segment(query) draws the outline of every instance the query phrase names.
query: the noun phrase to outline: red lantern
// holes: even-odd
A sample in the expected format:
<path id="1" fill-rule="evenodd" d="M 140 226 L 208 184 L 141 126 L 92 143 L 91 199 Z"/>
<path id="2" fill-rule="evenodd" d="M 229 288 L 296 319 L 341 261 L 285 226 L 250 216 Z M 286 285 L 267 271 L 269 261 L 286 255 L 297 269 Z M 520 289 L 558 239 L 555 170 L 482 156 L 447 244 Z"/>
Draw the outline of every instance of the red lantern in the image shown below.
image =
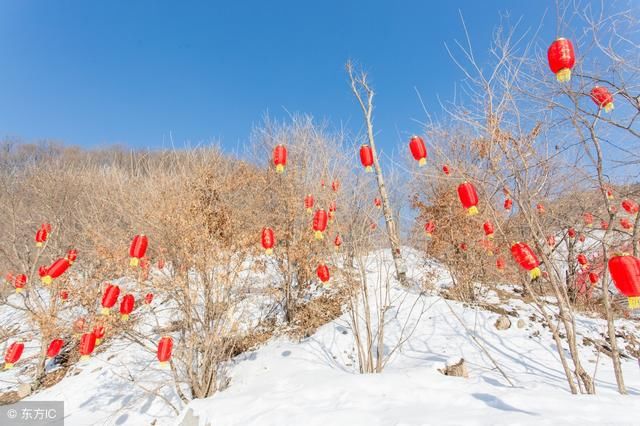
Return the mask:
<path id="1" fill-rule="evenodd" d="M 340 184 L 338 180 L 334 180 L 333 182 L 332 180 L 332 190 L 335 192 L 337 192 L 339 189 L 340 188 Z"/>
<path id="2" fill-rule="evenodd" d="M 38 269 L 38 274 L 41 279 L 45 276 L 47 275 L 47 269 L 44 265 L 40 265 Z"/>
<path id="3" fill-rule="evenodd" d="M 545 213 L 545 209 L 543 205 L 541 204 L 537 204 L 536 208 L 538 213 L 540 214 L 544 214 Z"/>
<path id="4" fill-rule="evenodd" d="M 8 348 L 5 355 L 5 362 L 4 369 L 8 369 L 12 368 L 14 364 L 18 362 L 22 355 L 24 348 L 24 344 L 20 342 L 13 342 Z"/>
<path id="5" fill-rule="evenodd" d="M 593 216 L 591 213 L 587 212 L 586 211 L 583 215 L 584 224 L 590 227 L 591 227 L 593 223 Z"/>
<path id="6" fill-rule="evenodd" d="M 381 199 L 376 197 L 374 200 L 374 203 L 377 208 L 381 208 L 382 204 L 381 200 L 379 200 Z"/>
<path id="7" fill-rule="evenodd" d="M 590 95 L 595 104 L 600 108 L 604 108 L 605 112 L 610 112 L 614 108 L 613 99 L 612 95 L 606 87 L 596 86 L 591 90 Z"/>
<path id="8" fill-rule="evenodd" d="M 365 172 L 372 172 L 373 168 L 373 155 L 372 148 L 368 145 L 362 145 L 360 148 L 360 159 L 362 164 L 365 168 Z"/>
<path id="9" fill-rule="evenodd" d="M 157 268 L 160 270 L 164 269 L 165 265 L 165 261 L 163 259 L 159 259 L 157 262 Z"/>
<path id="10" fill-rule="evenodd" d="M 313 220 L 313 225 L 314 235 L 316 239 L 323 239 L 323 232 L 326 230 L 328 219 L 326 211 L 322 209 L 318 209 L 320 210 L 316 210 Z"/>
<path id="11" fill-rule="evenodd" d="M 496 266 L 499 271 L 503 271 L 504 270 L 506 266 L 506 262 L 505 261 L 502 257 L 498 257 L 496 260 Z"/>
<path id="12" fill-rule="evenodd" d="M 607 230 L 609 226 L 608 222 L 607 222 L 603 220 L 602 220 L 600 225 L 603 230 Z"/>
<path id="13" fill-rule="evenodd" d="M 153 293 L 148 293 L 145 295 L 144 302 L 146 304 L 151 304 L 153 300 L 154 296 Z"/>
<path id="14" fill-rule="evenodd" d="M 273 253 L 273 248 L 275 244 L 275 239 L 274 232 L 270 227 L 266 227 L 262 229 L 261 236 L 261 242 L 262 246 L 265 251 L 265 254 L 270 255 Z"/>
<path id="15" fill-rule="evenodd" d="M 606 189 L 606 195 L 609 200 L 612 200 L 614 198 L 613 191 L 610 189 Z"/>
<path id="16" fill-rule="evenodd" d="M 44 223 L 39 230 L 36 232 L 35 239 L 36 243 L 36 247 L 42 247 L 43 245 L 46 241 L 48 237 L 48 232 L 46 228 L 44 228 Z"/>
<path id="17" fill-rule="evenodd" d="M 431 239 L 432 235 L 436 228 L 436 225 L 434 221 L 430 220 L 425 224 L 425 232 L 427 237 Z"/>
<path id="18" fill-rule="evenodd" d="M 67 290 L 63 289 L 64 290 L 61 290 L 59 294 L 61 299 L 64 301 L 66 301 L 67 300 L 69 296 L 69 292 Z"/>
<path id="19" fill-rule="evenodd" d="M 555 237 L 554 235 L 550 235 L 548 236 L 547 237 L 547 242 L 548 246 L 553 247 L 554 247 L 556 243 Z"/>
<path id="20" fill-rule="evenodd" d="M 119 311 L 120 309 L 121 319 L 123 321 L 128 321 L 130 315 L 134 308 L 135 304 L 135 297 L 131 294 L 126 294 L 121 301 Z"/>
<path id="21" fill-rule="evenodd" d="M 450 175 L 450 168 L 446 164 L 442 166 L 442 170 L 445 175 L 448 176 Z"/>
<path id="22" fill-rule="evenodd" d="M 599 277 L 597 273 L 593 272 L 590 272 L 588 276 L 589 279 L 591 284 L 595 284 L 599 281 Z"/>
<path id="23" fill-rule="evenodd" d="M 46 357 L 49 358 L 53 358 L 57 356 L 60 352 L 65 342 L 61 339 L 55 339 L 50 342 L 50 343 L 48 347 Z"/>
<path id="24" fill-rule="evenodd" d="M 309 194 L 305 197 L 304 202 L 304 206 L 306 209 L 308 213 L 312 213 L 312 211 L 314 204 L 314 198 L 312 194 Z"/>
<path id="25" fill-rule="evenodd" d="M 629 309 L 634 309 L 640 307 L 640 259 L 629 255 L 621 255 L 619 256 L 614 256 L 609 259 L 608 265 L 613 282 L 619 291 L 628 298 Z"/>
<path id="26" fill-rule="evenodd" d="M 485 235 L 489 238 L 493 238 L 494 234 L 494 228 L 491 222 L 490 221 L 486 221 L 483 225 L 483 227 Z"/>
<path id="27" fill-rule="evenodd" d="M 621 205 L 624 209 L 626 211 L 630 214 L 634 215 L 637 214 L 640 209 L 639 205 L 633 201 L 629 199 L 626 199 L 622 201 Z"/>
<path id="28" fill-rule="evenodd" d="M 273 150 L 273 162 L 276 168 L 276 173 L 283 173 L 285 169 L 287 162 L 287 150 L 285 146 L 279 143 Z"/>
<path id="29" fill-rule="evenodd" d="M 633 228 L 633 223 L 632 223 L 626 218 L 621 218 L 620 220 L 620 224 L 625 230 L 629 230 Z"/>
<path id="30" fill-rule="evenodd" d="M 14 281 L 14 285 L 16 293 L 22 293 L 23 290 L 26 285 L 27 281 L 27 276 L 24 274 L 20 274 L 15 277 Z"/>
<path id="31" fill-rule="evenodd" d="M 550 46 L 548 50 L 548 60 L 550 69 L 556 76 L 558 82 L 566 82 L 570 80 L 571 76 L 571 70 L 575 64 L 575 55 L 573 45 L 568 39 L 562 38 L 557 38 Z"/>
<path id="32" fill-rule="evenodd" d="M 70 265 L 77 260 L 77 257 L 78 253 L 76 249 L 72 249 L 67 252 L 67 256 L 66 257 L 69 262 Z"/>
<path id="33" fill-rule="evenodd" d="M 130 266 L 134 267 L 139 265 L 140 259 L 144 257 L 148 246 L 148 239 L 145 234 L 135 235 L 131 243 L 129 251 L 130 259 Z"/>
<path id="34" fill-rule="evenodd" d="M 464 182 L 457 188 L 459 199 L 463 206 L 467 210 L 467 214 L 470 216 L 477 214 L 478 210 L 477 205 L 479 201 L 475 188 L 470 182 Z"/>
<path id="35" fill-rule="evenodd" d="M 93 352 L 95 348 L 96 342 L 96 336 L 92 333 L 86 333 L 82 335 L 79 347 L 79 351 L 81 356 L 80 360 L 87 360 Z"/>
<path id="36" fill-rule="evenodd" d="M 512 200 L 510 198 L 506 198 L 503 206 L 505 210 L 511 210 L 512 206 Z"/>
<path id="37" fill-rule="evenodd" d="M 40 279 L 46 285 L 50 285 L 54 279 L 56 279 L 60 276 L 69 268 L 70 264 L 69 260 L 66 258 L 60 258 L 55 261 L 52 265 L 47 268 L 47 272 L 45 276 Z"/>
<path id="38" fill-rule="evenodd" d="M 172 337 L 167 336 L 161 338 L 158 344 L 157 353 L 157 357 L 159 361 L 162 368 L 166 368 L 167 367 L 172 355 L 173 340 Z"/>
<path id="39" fill-rule="evenodd" d="M 119 286 L 109 284 L 104 291 L 101 303 L 102 307 L 102 312 L 101 310 L 102 315 L 109 315 L 110 309 L 114 306 L 118 299 L 120 292 Z"/>
<path id="40" fill-rule="evenodd" d="M 376 230 L 377 228 L 377 224 L 375 222 L 371 222 L 370 225 L 370 229 L 372 230 Z"/>
<path id="41" fill-rule="evenodd" d="M 100 345 L 105 335 L 105 327 L 100 324 L 95 326 L 92 332 L 96 339 L 96 345 Z"/>
<path id="42" fill-rule="evenodd" d="M 464 251 L 463 252 L 467 250 L 468 249 L 468 245 L 464 242 L 463 242 L 459 244 L 459 247 L 460 251 Z"/>
<path id="43" fill-rule="evenodd" d="M 532 250 L 526 243 L 518 242 L 511 247 L 511 253 L 515 261 L 523 268 L 528 271 L 529 271 L 531 279 L 534 280 L 538 278 L 541 274 L 539 267 L 540 262 L 535 254 Z"/>
<path id="44" fill-rule="evenodd" d="M 577 260 L 580 265 L 584 267 L 588 267 L 588 260 L 586 256 L 584 254 L 580 253 L 577 257 Z"/>
<path id="45" fill-rule="evenodd" d="M 337 210 L 337 206 L 336 201 L 331 201 L 329 205 L 328 210 L 330 212 L 335 212 Z"/>
<path id="46" fill-rule="evenodd" d="M 412 136 L 410 140 L 409 146 L 411 153 L 416 161 L 417 161 L 420 167 L 426 165 L 427 152 L 425 144 L 422 138 L 418 136 Z"/>
<path id="47" fill-rule="evenodd" d="M 576 232 L 574 228 L 569 228 L 568 230 L 568 234 L 569 238 L 575 238 L 576 234 Z"/>
<path id="48" fill-rule="evenodd" d="M 585 235 L 584 234 L 580 234 L 578 237 L 578 238 L 581 243 L 584 243 L 586 239 Z"/>
<path id="49" fill-rule="evenodd" d="M 334 242 L 334 245 L 337 251 L 339 249 L 342 243 L 342 240 L 340 235 L 336 235 Z"/>
<path id="50" fill-rule="evenodd" d="M 329 281 L 330 277 L 330 275 L 328 267 L 324 264 L 320 264 L 317 268 L 317 276 L 323 284 Z"/>

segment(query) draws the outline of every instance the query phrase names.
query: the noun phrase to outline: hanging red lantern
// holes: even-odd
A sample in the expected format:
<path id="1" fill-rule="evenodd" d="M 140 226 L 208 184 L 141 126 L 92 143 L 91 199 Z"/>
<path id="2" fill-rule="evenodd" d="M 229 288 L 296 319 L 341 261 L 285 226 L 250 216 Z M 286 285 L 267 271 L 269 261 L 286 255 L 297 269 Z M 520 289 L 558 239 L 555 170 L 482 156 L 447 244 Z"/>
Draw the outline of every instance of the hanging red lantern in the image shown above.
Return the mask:
<path id="1" fill-rule="evenodd" d="M 135 297 L 131 294 L 127 294 L 123 296 L 121 301 L 119 310 L 121 315 L 121 321 L 128 321 L 130 315 L 134 308 L 135 304 Z"/>
<path id="2" fill-rule="evenodd" d="M 173 340 L 172 337 L 166 336 L 161 338 L 158 344 L 157 351 L 157 359 L 159 360 L 161 368 L 167 368 L 172 355 Z"/>
<path id="3" fill-rule="evenodd" d="M 541 274 L 539 267 L 540 262 L 535 254 L 529 246 L 526 243 L 518 242 L 511 247 L 511 253 L 515 261 L 523 268 L 528 271 L 529 271 L 531 279 L 534 280 L 538 278 Z"/>
<path id="4" fill-rule="evenodd" d="M 427 238 L 431 238 L 434 231 L 435 231 L 436 227 L 436 225 L 434 221 L 433 220 L 429 220 L 425 225 L 425 231 Z"/>
<path id="5" fill-rule="evenodd" d="M 332 190 L 335 192 L 337 192 L 339 189 L 340 188 L 340 184 L 338 180 L 334 180 L 333 182 L 332 180 Z"/>
<path id="6" fill-rule="evenodd" d="M 67 252 L 67 256 L 66 257 L 69 262 L 70 265 L 77 260 L 77 257 L 78 253 L 76 249 L 71 249 Z"/>
<path id="7" fill-rule="evenodd" d="M 51 265 L 47 268 L 47 272 L 45 276 L 41 278 L 42 283 L 46 285 L 50 285 L 53 281 L 59 277 L 69 268 L 70 264 L 69 260 L 66 258 L 59 258 Z"/>
<path id="8" fill-rule="evenodd" d="M 591 284 L 595 284 L 599 281 L 599 277 L 597 273 L 593 272 L 590 272 L 588 275 L 588 277 L 590 281 Z"/>
<path id="9" fill-rule="evenodd" d="M 510 198 L 506 198 L 504 202 L 503 206 L 505 210 L 511 210 L 512 206 L 512 200 Z"/>
<path id="10" fill-rule="evenodd" d="M 145 305 L 146 303 L 147 305 L 152 303 L 154 297 L 153 293 L 147 293 L 145 296 L 144 301 Z"/>
<path id="11" fill-rule="evenodd" d="M 42 265 L 38 267 L 38 274 L 41 279 L 45 276 L 47 275 L 47 268 L 43 265 Z"/>
<path id="12" fill-rule="evenodd" d="M 614 109 L 613 99 L 612 95 L 606 87 L 599 86 L 595 86 L 591 91 L 590 95 L 595 104 L 600 108 L 603 108 L 607 113 Z"/>
<path id="13" fill-rule="evenodd" d="M 43 245 L 46 241 L 48 237 L 48 232 L 46 228 L 45 229 L 44 224 L 43 224 L 40 229 L 38 229 L 35 236 L 36 246 L 37 247 L 42 247 Z"/>
<path id="14" fill-rule="evenodd" d="M 614 198 L 613 191 L 610 189 L 606 189 L 606 195 L 609 200 L 615 199 Z"/>
<path id="15" fill-rule="evenodd" d="M 575 238 L 576 234 L 576 232 L 574 228 L 569 228 L 567 233 L 569 238 Z"/>
<path id="16" fill-rule="evenodd" d="M 106 333 L 105 328 L 102 324 L 97 324 L 94 328 L 92 332 L 96 339 L 96 345 L 100 345 L 102 342 Z"/>
<path id="17" fill-rule="evenodd" d="M 375 222 L 371 222 L 370 225 L 370 229 L 372 230 L 376 230 L 377 228 L 377 224 Z"/>
<path id="18" fill-rule="evenodd" d="M 445 165 L 442 166 L 442 170 L 445 175 L 448 176 L 450 175 L 450 170 L 449 166 L 445 164 Z"/>
<path id="19" fill-rule="evenodd" d="M 460 202 L 467 211 L 467 215 L 471 216 L 478 213 L 477 203 L 479 202 L 477 193 L 474 186 L 470 182 L 466 182 L 466 181 L 459 185 L 457 190 Z"/>
<path id="20" fill-rule="evenodd" d="M 588 260 L 586 256 L 582 253 L 581 253 L 577 255 L 577 260 L 580 265 L 584 267 L 588 267 Z"/>
<path id="21" fill-rule="evenodd" d="M 337 251 L 339 249 L 342 243 L 342 240 L 340 234 L 336 235 L 334 242 L 334 245 Z"/>
<path id="22" fill-rule="evenodd" d="M 498 257 L 496 260 L 496 267 L 499 271 L 503 271 L 504 270 L 506 266 L 506 262 L 505 261 L 502 257 Z"/>
<path id="23" fill-rule="evenodd" d="M 632 223 L 626 218 L 621 218 L 620 221 L 619 220 L 621 226 L 626 230 L 634 229 L 633 228 L 633 223 Z"/>
<path id="24" fill-rule="evenodd" d="M 79 351 L 81 356 L 80 360 L 83 361 L 88 359 L 94 351 L 96 343 L 96 336 L 92 333 L 86 333 L 82 335 L 79 346 Z"/>
<path id="25" fill-rule="evenodd" d="M 584 243 L 586 239 L 585 235 L 584 234 L 580 234 L 578 237 L 578 238 L 581 243 Z"/>
<path id="26" fill-rule="evenodd" d="M 495 247 L 494 247 L 492 239 L 488 238 L 483 238 L 480 242 L 481 247 L 485 250 L 487 255 L 489 256 L 493 256 L 493 254 Z"/>
<path id="27" fill-rule="evenodd" d="M 487 237 L 489 238 L 493 238 L 494 236 L 494 227 L 493 225 L 490 221 L 486 221 L 483 225 L 484 232 Z"/>
<path id="28" fill-rule="evenodd" d="M 8 348 L 5 355 L 5 362 L 4 369 L 9 369 L 13 367 L 15 363 L 17 363 L 20 359 L 24 350 L 24 344 L 20 342 L 13 342 Z"/>
<path id="29" fill-rule="evenodd" d="M 635 202 L 629 199 L 624 199 L 621 204 L 621 205 L 627 213 L 634 215 L 637 214 L 640 209 L 640 206 Z"/>
<path id="30" fill-rule="evenodd" d="M 603 220 L 602 220 L 600 225 L 603 230 L 607 230 L 609 226 L 608 222 L 607 222 Z"/>
<path id="31" fill-rule="evenodd" d="M 541 204 L 537 204 L 536 208 L 539 215 L 540 214 L 544 214 L 545 212 L 545 207 Z"/>
<path id="32" fill-rule="evenodd" d="M 323 284 L 330 280 L 330 275 L 328 267 L 324 264 L 320 264 L 317 268 L 317 276 Z"/>
<path id="33" fill-rule="evenodd" d="M 61 339 L 55 339 L 50 342 L 50 343 L 47 350 L 46 357 L 49 358 L 53 358 L 57 356 L 60 352 L 65 342 Z"/>
<path id="34" fill-rule="evenodd" d="M 65 301 L 68 300 L 69 296 L 69 294 L 68 290 L 62 289 L 59 294 L 61 299 L 61 300 Z"/>
<path id="35" fill-rule="evenodd" d="M 20 274 L 15 277 L 14 282 L 14 286 L 16 293 L 22 293 L 25 286 L 26 286 L 27 280 L 27 276 L 24 274 Z"/>
<path id="36" fill-rule="evenodd" d="M 101 311 L 102 315 L 109 315 L 110 309 L 114 306 L 118 299 L 120 292 L 119 286 L 115 285 L 109 284 L 104 291 L 101 303 L 102 307 Z"/>
<path id="37" fill-rule="evenodd" d="M 273 162 L 276 168 L 276 172 L 280 174 L 284 172 L 287 162 L 287 150 L 285 146 L 281 144 L 275 146 L 273 153 Z"/>
<path id="38" fill-rule="evenodd" d="M 468 249 L 468 245 L 464 242 L 461 242 L 458 247 L 459 247 L 459 250 L 464 252 L 465 251 Z"/>
<path id="39" fill-rule="evenodd" d="M 619 255 L 610 258 L 608 264 L 612 280 L 619 291 L 628 298 L 629 309 L 635 309 L 640 307 L 640 259 L 629 255 Z"/>
<path id="40" fill-rule="evenodd" d="M 322 189 L 326 188 L 325 187 L 325 183 L 324 179 L 321 179 L 320 184 Z"/>
<path id="41" fill-rule="evenodd" d="M 323 239 L 323 233 L 326 229 L 327 226 L 328 218 L 326 211 L 322 209 L 318 209 L 320 210 L 316 210 L 313 220 L 313 227 L 314 235 L 316 239 Z"/>
<path id="42" fill-rule="evenodd" d="M 555 236 L 553 235 L 548 235 L 547 238 L 547 242 L 548 246 L 553 247 L 554 247 L 556 243 Z"/>
<path id="43" fill-rule="evenodd" d="M 312 211 L 314 204 L 314 198 L 312 194 L 308 194 L 304 199 L 304 206 L 306 209 L 308 213 L 312 213 Z"/>
<path id="44" fill-rule="evenodd" d="M 148 246 L 148 239 L 145 234 L 135 235 L 131 243 L 129 251 L 130 259 L 130 266 L 134 267 L 139 265 L 140 259 L 144 257 Z"/>
<path id="45" fill-rule="evenodd" d="M 556 76 L 558 82 L 566 82 L 570 80 L 571 76 L 571 70 L 575 64 L 575 55 L 573 46 L 570 40 L 563 38 L 557 38 L 550 46 L 548 50 L 548 60 L 550 69 Z"/>
<path id="46" fill-rule="evenodd" d="M 373 158 L 373 152 L 370 146 L 365 144 L 360 147 L 360 159 L 362 164 L 365 168 L 365 172 L 372 172 L 374 163 Z"/>
<path id="47" fill-rule="evenodd" d="M 583 220 L 586 226 L 591 227 L 593 223 L 593 216 L 591 213 L 587 212 L 586 211 L 583 215 Z"/>
<path id="48" fill-rule="evenodd" d="M 376 197 L 374 200 L 374 203 L 377 208 L 381 208 L 382 204 L 382 203 L 381 199 Z"/>
<path id="49" fill-rule="evenodd" d="M 261 234 L 261 242 L 262 246 L 265 251 L 265 254 L 270 255 L 273 253 L 273 248 L 275 245 L 275 240 L 274 231 L 268 227 L 263 227 Z"/>
<path id="50" fill-rule="evenodd" d="M 162 259 L 158 259 L 156 266 L 158 270 L 163 270 L 165 266 L 165 261 L 161 258 Z"/>
<path id="51" fill-rule="evenodd" d="M 412 136 L 410 140 L 409 146 L 411 154 L 418 163 L 420 167 L 425 166 L 427 157 L 427 152 L 425 144 L 423 139 L 418 136 Z"/>
<path id="52" fill-rule="evenodd" d="M 337 210 L 337 206 L 336 201 L 331 201 L 328 207 L 328 211 L 331 212 L 335 212 Z"/>

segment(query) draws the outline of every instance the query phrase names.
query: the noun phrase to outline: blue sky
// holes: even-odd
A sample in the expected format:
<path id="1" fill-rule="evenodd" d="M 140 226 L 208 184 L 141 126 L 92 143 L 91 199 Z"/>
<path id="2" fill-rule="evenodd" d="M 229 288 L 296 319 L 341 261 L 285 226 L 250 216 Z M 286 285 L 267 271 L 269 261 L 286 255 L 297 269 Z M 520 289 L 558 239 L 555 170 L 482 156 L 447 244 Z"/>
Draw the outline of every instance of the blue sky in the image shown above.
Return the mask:
<path id="1" fill-rule="evenodd" d="M 553 1 L 337 1 L 121 1 L 96 2 L 80 1 L 0 1 L 0 137 L 26 140 L 53 139 L 70 144 L 92 147 L 119 143 L 131 147 L 167 147 L 170 133 L 177 146 L 219 140 L 226 150 L 236 150 L 247 142 L 252 128 L 266 114 L 283 119 L 290 112 L 302 112 L 357 132 L 362 118 L 348 87 L 343 64 L 351 57 L 366 67 L 377 90 L 376 126 L 383 145 L 394 146 L 421 129 L 414 119 L 425 120 L 414 87 L 420 91 L 429 109 L 437 110 L 437 96 L 449 100 L 460 75 L 447 54 L 443 44 L 464 37 L 458 13 L 460 9 L 482 58 L 501 13 L 509 12 L 513 21 L 523 16 L 523 27 L 536 27 L 548 7 L 545 32 L 554 30 Z"/>

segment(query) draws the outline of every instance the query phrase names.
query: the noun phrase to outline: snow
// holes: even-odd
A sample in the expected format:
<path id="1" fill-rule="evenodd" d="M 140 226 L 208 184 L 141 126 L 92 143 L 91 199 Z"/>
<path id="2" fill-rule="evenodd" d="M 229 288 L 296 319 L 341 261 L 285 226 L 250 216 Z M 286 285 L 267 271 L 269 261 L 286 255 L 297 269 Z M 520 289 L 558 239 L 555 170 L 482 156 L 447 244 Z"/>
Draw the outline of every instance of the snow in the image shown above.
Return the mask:
<path id="1" fill-rule="evenodd" d="M 323 326 L 314 334 L 298 342 L 280 335 L 255 350 L 237 356 L 228 367 L 231 380 L 228 388 L 207 399 L 194 400 L 184 407 L 171 386 L 170 372 L 159 369 L 154 352 L 120 338 L 101 346 L 95 357 L 69 370 L 61 382 L 28 398 L 32 400 L 64 400 L 67 425 L 141 425 L 145 424 L 224 425 L 490 425 L 537 424 L 625 425 L 638 424 L 636 409 L 640 392 L 640 370 L 636 359 L 622 359 L 629 396 L 618 396 L 610 359 L 597 353 L 593 346 L 581 346 L 582 360 L 589 373 L 596 373 L 597 395 L 570 395 L 550 332 L 530 316 L 539 317 L 535 309 L 515 297 L 501 301 L 495 291 L 484 292 L 486 299 L 518 312 L 509 329 L 500 331 L 494 327 L 498 314 L 420 291 L 400 288 L 392 279 L 391 302 L 386 329 L 385 354 L 392 354 L 382 374 L 359 374 L 353 337 L 347 314 Z M 450 279 L 438 265 L 424 259 L 416 252 L 405 250 L 410 280 L 417 285 L 428 272 L 433 277 L 436 288 L 449 285 Z M 367 258 L 367 272 L 370 286 L 384 282 L 392 270 L 389 252 L 374 252 Z M 580 343 L 584 335 L 598 340 L 606 329 L 604 321 L 580 315 L 577 319 Z M 445 376 L 437 370 L 464 357 L 469 378 Z M 13 386 L 21 379 L 18 369 L 0 373 L 1 392 Z M 478 339 L 515 386 L 510 385 L 470 335 Z M 638 335 L 638 322 L 619 320 L 615 325 Z M 0 319 L 7 320 L 12 310 L 0 306 Z M 525 321 L 523 329 L 515 326 L 519 318 Z M 395 344 L 404 339 L 404 344 L 394 352 Z M 141 324 L 141 330 L 149 330 L 150 324 Z M 509 291 L 510 286 L 500 285 L 501 291 Z M 168 403 L 174 405 L 180 414 L 173 410 Z"/>

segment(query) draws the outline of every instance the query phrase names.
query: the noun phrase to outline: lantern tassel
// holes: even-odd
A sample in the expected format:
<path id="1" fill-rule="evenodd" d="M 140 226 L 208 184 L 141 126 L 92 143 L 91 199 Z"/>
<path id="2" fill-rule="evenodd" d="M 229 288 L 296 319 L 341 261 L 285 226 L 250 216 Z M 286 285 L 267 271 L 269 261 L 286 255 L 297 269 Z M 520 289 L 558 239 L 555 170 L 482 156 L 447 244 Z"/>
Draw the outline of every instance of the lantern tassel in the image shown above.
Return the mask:
<path id="1" fill-rule="evenodd" d="M 490 239 L 494 239 L 494 234 L 492 233 L 486 236 L 488 237 L 486 238 Z"/>
<path id="2" fill-rule="evenodd" d="M 556 74 L 557 81 L 562 83 L 570 81 L 571 77 L 571 69 L 569 68 L 565 68 L 561 70 Z"/>
<path id="3" fill-rule="evenodd" d="M 640 297 L 638 296 L 634 296 L 636 297 L 629 297 L 628 300 L 628 305 L 630 309 L 635 309 L 640 308 Z"/>
<path id="4" fill-rule="evenodd" d="M 284 165 L 280 164 L 276 165 L 276 173 L 279 173 L 280 174 L 284 172 Z"/>
<path id="5" fill-rule="evenodd" d="M 426 233 L 426 237 L 429 239 L 433 238 L 432 237 L 432 233 Z"/>
<path id="6" fill-rule="evenodd" d="M 108 316 L 110 312 L 110 309 L 105 307 L 104 306 L 101 310 L 101 314 L 105 316 Z"/>
<path id="7" fill-rule="evenodd" d="M 307 208 L 307 213 L 311 214 L 312 213 L 312 209 L 311 208 Z"/>
<path id="8" fill-rule="evenodd" d="M 373 170 L 372 166 L 367 166 L 366 168 L 365 166 L 365 171 L 368 173 L 372 172 Z"/>
<path id="9" fill-rule="evenodd" d="M 36 244 L 36 248 L 37 247 L 39 248 L 43 246 L 43 243 L 41 242 L 37 242 Z"/>
<path id="10" fill-rule="evenodd" d="M 537 279 L 541 276 L 541 272 L 539 268 L 537 267 L 536 267 L 531 270 L 530 271 L 530 276 L 532 281 Z"/>
<path id="11" fill-rule="evenodd" d="M 85 361 L 89 360 L 90 356 L 88 355 L 83 355 L 80 357 L 80 361 Z"/>
<path id="12" fill-rule="evenodd" d="M 475 206 L 471 206 L 467 211 L 467 215 L 469 216 L 473 216 L 477 214 L 478 214 L 478 208 Z"/>
<path id="13" fill-rule="evenodd" d="M 268 255 L 272 255 L 273 253 L 273 249 L 269 248 L 270 249 L 265 249 L 265 254 Z"/>
<path id="14" fill-rule="evenodd" d="M 139 265 L 139 259 L 134 257 L 133 256 L 130 260 L 130 265 L 131 267 L 135 267 Z"/>
<path id="15" fill-rule="evenodd" d="M 102 339 L 101 338 L 97 338 L 96 341 L 96 345 L 100 345 L 102 343 Z"/>
<path id="16" fill-rule="evenodd" d="M 44 285 L 49 285 L 51 284 L 53 280 L 51 276 L 49 275 L 47 275 L 43 277 L 42 280 L 41 280 Z"/>
<path id="17" fill-rule="evenodd" d="M 322 231 L 315 231 L 314 233 L 315 239 L 320 240 L 324 239 Z"/>
<path id="18" fill-rule="evenodd" d="M 605 112 L 609 113 L 610 112 L 614 109 L 614 105 L 613 102 L 608 102 L 604 107 Z"/>
<path id="19" fill-rule="evenodd" d="M 23 289 L 21 288 L 16 288 L 15 291 L 17 294 L 21 294 L 23 291 Z"/>
<path id="20" fill-rule="evenodd" d="M 162 369 L 168 369 L 169 367 L 169 363 L 165 361 L 166 362 L 161 362 L 159 363 L 159 367 Z"/>
<path id="21" fill-rule="evenodd" d="M 12 363 L 7 363 L 9 362 L 5 363 L 4 368 L 6 370 L 10 369 L 12 368 L 14 364 Z"/>
<path id="22" fill-rule="evenodd" d="M 129 315 L 127 314 L 122 314 L 121 316 L 121 320 L 125 322 L 129 320 Z"/>
<path id="23" fill-rule="evenodd" d="M 418 162 L 419 167 L 421 167 L 425 165 L 426 165 L 427 160 L 425 159 L 427 158 L 421 158 Z"/>

